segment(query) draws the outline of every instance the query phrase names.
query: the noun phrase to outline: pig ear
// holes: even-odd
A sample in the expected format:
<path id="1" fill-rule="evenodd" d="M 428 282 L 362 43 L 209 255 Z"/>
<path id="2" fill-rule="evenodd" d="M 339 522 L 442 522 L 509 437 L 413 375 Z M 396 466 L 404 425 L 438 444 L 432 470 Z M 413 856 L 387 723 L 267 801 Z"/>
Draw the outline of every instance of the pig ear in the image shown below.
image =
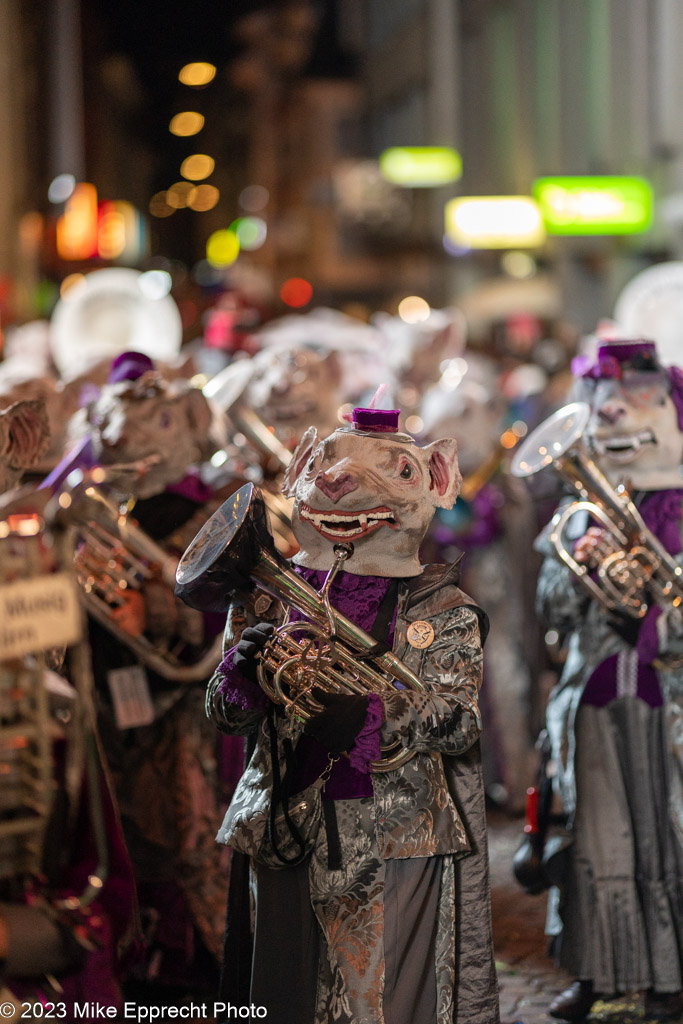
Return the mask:
<path id="1" fill-rule="evenodd" d="M 34 465 L 49 447 L 50 431 L 44 401 L 36 399 L 16 402 L 1 412 L 2 426 L 0 433 L 0 454 L 14 469 L 26 469 Z"/>
<path id="2" fill-rule="evenodd" d="M 282 490 L 287 497 L 293 497 L 298 478 L 310 456 L 312 450 L 317 442 L 317 429 L 312 426 L 306 430 L 294 452 L 291 461 L 284 474 Z"/>
<path id="3" fill-rule="evenodd" d="M 436 441 L 422 449 L 429 460 L 428 466 L 430 475 L 430 492 L 433 503 L 436 507 L 449 508 L 454 504 L 459 492 L 462 479 L 458 466 L 457 455 L 457 442 L 453 437 Z"/>

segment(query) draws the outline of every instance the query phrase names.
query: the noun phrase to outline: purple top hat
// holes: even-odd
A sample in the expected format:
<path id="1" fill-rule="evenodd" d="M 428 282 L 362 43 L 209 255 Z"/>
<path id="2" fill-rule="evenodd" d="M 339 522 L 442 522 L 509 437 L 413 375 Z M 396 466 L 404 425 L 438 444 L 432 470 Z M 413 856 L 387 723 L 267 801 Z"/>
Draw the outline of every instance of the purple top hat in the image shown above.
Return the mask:
<path id="1" fill-rule="evenodd" d="M 126 351 L 117 356 L 112 363 L 108 377 L 107 383 L 112 384 L 125 380 L 137 380 L 145 374 L 155 369 L 153 361 L 145 354 L 134 351 Z"/>
<path id="2" fill-rule="evenodd" d="M 354 429 L 366 433 L 388 433 L 395 434 L 399 432 L 398 427 L 399 422 L 400 410 L 390 409 L 391 410 L 368 408 L 361 408 L 357 407 L 352 410 L 352 421 Z"/>

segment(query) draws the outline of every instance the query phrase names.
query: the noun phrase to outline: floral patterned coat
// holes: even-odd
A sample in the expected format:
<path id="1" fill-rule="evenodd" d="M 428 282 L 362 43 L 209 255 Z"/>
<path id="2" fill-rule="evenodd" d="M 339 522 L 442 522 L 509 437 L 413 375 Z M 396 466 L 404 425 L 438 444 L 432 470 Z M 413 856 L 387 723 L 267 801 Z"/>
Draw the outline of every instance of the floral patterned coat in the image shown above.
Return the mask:
<path id="1" fill-rule="evenodd" d="M 479 1024 L 499 1020 L 491 933 L 489 881 L 483 782 L 477 741 L 482 727 L 477 700 L 482 670 L 482 645 L 489 625 L 486 616 L 457 586 L 458 566 L 433 565 L 400 587 L 392 651 L 426 684 L 424 694 L 403 690 L 382 698 L 385 714 L 381 743 L 389 745 L 397 739 L 417 752 L 403 767 L 373 776 L 374 808 L 379 849 L 385 859 L 455 854 L 457 858 L 456 930 L 459 950 L 458 990 L 455 1020 L 460 1024 Z M 256 749 L 251 765 L 264 773 L 267 784 L 272 776 L 265 711 L 243 709 L 227 702 L 219 691 L 223 676 L 216 672 L 207 689 L 207 713 L 221 731 L 246 735 L 257 731 Z M 237 643 L 243 627 L 254 619 L 251 609 L 234 608 L 229 614 L 224 643 L 225 652 Z M 423 650 L 410 646 L 406 637 L 410 622 L 427 621 L 434 630 L 434 641 Z M 282 716 L 275 716 L 281 739 L 289 732 L 289 722 Z M 235 798 L 248 802 L 248 794 L 238 789 Z"/>

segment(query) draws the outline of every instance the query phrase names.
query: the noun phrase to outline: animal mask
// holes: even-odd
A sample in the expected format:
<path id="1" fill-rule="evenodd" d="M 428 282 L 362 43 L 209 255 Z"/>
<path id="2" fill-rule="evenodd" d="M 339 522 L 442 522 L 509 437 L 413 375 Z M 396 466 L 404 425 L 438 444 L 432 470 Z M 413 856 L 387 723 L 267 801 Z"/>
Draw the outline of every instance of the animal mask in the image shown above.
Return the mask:
<path id="1" fill-rule="evenodd" d="M 168 382 L 154 372 L 149 372 L 134 380 L 126 379 L 105 385 L 99 396 L 74 418 L 72 437 L 91 435 L 96 458 L 104 465 L 132 463 L 154 455 L 156 461 L 134 485 L 136 497 L 146 498 L 160 493 L 168 486 L 181 480 L 191 466 L 202 461 L 212 447 L 208 437 L 212 417 L 208 403 L 200 391 L 183 380 Z"/>
<path id="2" fill-rule="evenodd" d="M 658 364 L 654 343 L 639 341 L 611 341 L 600 344 L 594 364 L 581 357 L 572 368 L 580 374 L 580 396 L 590 403 L 592 412 L 585 438 L 599 466 L 614 484 L 623 483 L 631 490 L 657 490 L 683 487 L 681 468 L 683 460 L 683 390 L 678 383 L 680 371 L 666 371 Z"/>
<path id="3" fill-rule="evenodd" d="M 252 371 L 243 400 L 273 429 L 284 444 L 295 447 L 308 425 L 313 424 L 325 435 L 338 424 L 337 411 L 342 402 L 341 390 L 341 368 L 335 351 L 322 352 L 314 347 L 302 345 L 285 348 L 264 350 L 252 359 Z"/>
<path id="4" fill-rule="evenodd" d="M 0 411 L 0 493 L 4 493 L 18 484 L 23 472 L 35 466 L 48 447 L 50 438 L 48 419 L 42 402 L 38 400 L 17 401 L 7 409 Z"/>
<path id="5" fill-rule="evenodd" d="M 328 570 L 334 562 L 334 545 L 342 541 L 353 544 L 353 553 L 344 565 L 346 571 L 358 575 L 409 577 L 422 573 L 418 550 L 437 507 L 451 507 L 456 498 L 461 480 L 457 462 L 457 442 L 451 438 L 437 441 L 421 449 L 410 436 L 397 432 L 398 410 L 369 410 L 355 409 L 353 428 L 340 428 L 319 442 L 315 428 L 308 429 L 295 451 L 284 480 L 283 493 L 294 498 L 293 530 L 300 549 L 293 561 L 310 568 Z"/>

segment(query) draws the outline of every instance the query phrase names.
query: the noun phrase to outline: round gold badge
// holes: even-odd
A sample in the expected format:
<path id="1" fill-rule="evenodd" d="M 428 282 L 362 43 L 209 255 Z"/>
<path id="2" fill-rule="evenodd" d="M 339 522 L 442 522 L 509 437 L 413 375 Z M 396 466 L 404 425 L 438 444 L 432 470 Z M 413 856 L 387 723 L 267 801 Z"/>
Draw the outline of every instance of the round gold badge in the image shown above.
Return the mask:
<path id="1" fill-rule="evenodd" d="M 423 649 L 431 645 L 434 639 L 434 630 L 430 623 L 420 620 L 411 623 L 407 630 L 407 638 L 410 645 L 415 648 L 419 649 Z"/>

